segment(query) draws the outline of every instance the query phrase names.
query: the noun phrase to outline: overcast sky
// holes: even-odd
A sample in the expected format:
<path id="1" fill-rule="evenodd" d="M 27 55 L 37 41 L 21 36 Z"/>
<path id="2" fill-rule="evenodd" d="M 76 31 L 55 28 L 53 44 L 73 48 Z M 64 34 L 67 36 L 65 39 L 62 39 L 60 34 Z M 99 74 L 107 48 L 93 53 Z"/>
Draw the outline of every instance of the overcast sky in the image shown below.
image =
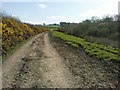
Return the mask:
<path id="1" fill-rule="evenodd" d="M 96 16 L 100 18 L 104 16 L 105 15 L 113 15 L 118 14 L 118 1 L 120 0 L 2 0 L 2 10 L 6 11 L 7 13 L 12 15 L 13 16 L 18 16 L 21 21 L 30 23 L 35 24 L 40 24 L 44 23 L 49 24 L 63 22 L 75 22 L 77 23 L 82 21 L 83 20 L 91 18 L 92 16 Z M 27 2 L 24 2 L 25 1 Z"/>

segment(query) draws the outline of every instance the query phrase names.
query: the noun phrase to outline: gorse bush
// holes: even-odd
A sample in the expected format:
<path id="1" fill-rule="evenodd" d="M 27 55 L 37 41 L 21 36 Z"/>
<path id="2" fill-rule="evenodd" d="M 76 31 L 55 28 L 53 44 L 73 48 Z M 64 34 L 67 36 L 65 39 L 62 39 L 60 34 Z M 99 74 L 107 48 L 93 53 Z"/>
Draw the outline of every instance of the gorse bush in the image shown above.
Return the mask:
<path id="1" fill-rule="evenodd" d="M 6 55 L 8 51 L 12 50 L 14 46 L 16 46 L 18 43 L 23 41 L 29 38 L 30 37 L 40 33 L 40 32 L 47 31 L 48 29 L 41 26 L 28 24 L 23 23 L 18 20 L 14 19 L 15 18 L 6 17 L 2 17 L 2 22 L 0 23 L 2 27 L 2 54 L 5 55 Z"/>

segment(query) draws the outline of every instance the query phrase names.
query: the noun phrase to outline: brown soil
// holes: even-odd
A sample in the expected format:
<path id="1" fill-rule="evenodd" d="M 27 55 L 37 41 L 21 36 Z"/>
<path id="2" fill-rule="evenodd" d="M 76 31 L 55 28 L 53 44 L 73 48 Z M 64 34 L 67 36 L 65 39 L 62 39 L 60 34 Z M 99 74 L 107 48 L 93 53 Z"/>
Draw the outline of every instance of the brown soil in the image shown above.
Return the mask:
<path id="1" fill-rule="evenodd" d="M 16 52 L 3 62 L 2 66 L 3 71 L 2 82 L 3 88 L 8 88 L 6 87 L 15 88 L 65 88 L 113 88 L 117 88 L 118 86 L 118 65 L 119 64 L 96 59 L 87 55 L 86 55 L 84 51 L 80 49 L 77 49 L 65 44 L 62 40 L 55 38 L 51 37 L 51 34 L 47 35 L 49 33 L 45 32 L 38 35 L 29 41 L 19 49 Z"/>
<path id="2" fill-rule="evenodd" d="M 75 87 L 74 79 L 73 77 L 63 62 L 63 59 L 56 51 L 52 46 L 50 43 L 49 38 L 47 33 L 42 33 L 28 42 L 18 50 L 9 58 L 3 63 L 3 88 L 11 87 L 14 88 L 39 88 L 43 87 L 54 88 L 66 88 L 71 87 L 71 88 Z"/>
<path id="3" fill-rule="evenodd" d="M 118 84 L 119 78 L 118 79 L 119 69 L 119 63 L 115 63 L 110 61 L 100 60 L 94 57 L 90 57 L 90 56 L 86 54 L 82 48 L 75 48 L 69 45 L 65 44 L 66 43 L 62 40 L 58 38 L 55 38 L 51 37 L 51 32 L 49 35 L 51 43 L 53 46 L 57 51 L 60 56 L 64 58 L 64 62 L 65 64 L 69 69 L 69 70 L 72 74 L 74 76 L 76 85 L 78 85 L 78 87 L 83 88 L 118 88 Z"/>

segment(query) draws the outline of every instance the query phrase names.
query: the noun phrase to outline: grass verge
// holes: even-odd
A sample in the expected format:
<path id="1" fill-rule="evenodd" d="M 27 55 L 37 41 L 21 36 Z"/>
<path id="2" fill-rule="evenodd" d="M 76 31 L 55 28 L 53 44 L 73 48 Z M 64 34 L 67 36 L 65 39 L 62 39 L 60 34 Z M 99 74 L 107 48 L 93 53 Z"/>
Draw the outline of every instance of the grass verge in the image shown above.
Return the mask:
<path id="1" fill-rule="evenodd" d="M 12 50 L 9 50 L 6 55 L 3 55 L 2 58 L 2 62 L 4 62 L 4 60 L 8 58 L 14 53 L 23 45 L 33 38 L 33 37 L 37 36 L 35 35 L 28 38 L 29 39 L 24 40 L 21 42 L 20 42 L 15 46 L 13 46 Z"/>

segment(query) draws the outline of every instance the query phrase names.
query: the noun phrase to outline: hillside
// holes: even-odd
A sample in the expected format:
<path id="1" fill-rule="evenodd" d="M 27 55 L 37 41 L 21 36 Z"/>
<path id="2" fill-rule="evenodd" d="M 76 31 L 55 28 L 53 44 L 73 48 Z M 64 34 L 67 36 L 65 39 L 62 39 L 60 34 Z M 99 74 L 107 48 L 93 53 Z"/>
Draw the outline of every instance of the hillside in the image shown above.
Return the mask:
<path id="1" fill-rule="evenodd" d="M 48 31 L 49 29 L 42 27 L 43 26 L 34 25 L 23 23 L 19 20 L 15 18 L 11 17 L 3 17 L 2 20 L 2 24 L 1 22 L 2 28 L 2 52 L 3 56 L 8 54 L 9 51 L 13 50 L 15 46 L 19 44 L 19 43 L 24 41 L 35 35 L 36 35 L 44 31 Z"/>
<path id="2" fill-rule="evenodd" d="M 90 19 L 83 20 L 82 22 L 78 23 L 72 23 L 62 22 L 59 24 L 63 27 L 58 30 L 67 34 L 82 38 L 86 39 L 86 40 L 91 42 L 104 44 L 107 45 L 111 45 L 115 47 L 116 47 L 120 46 L 118 45 L 119 41 L 119 34 L 118 27 L 120 26 L 118 22 L 119 22 L 119 15 L 114 15 L 116 16 L 107 16 L 100 19 L 96 17 L 93 17 Z"/>

